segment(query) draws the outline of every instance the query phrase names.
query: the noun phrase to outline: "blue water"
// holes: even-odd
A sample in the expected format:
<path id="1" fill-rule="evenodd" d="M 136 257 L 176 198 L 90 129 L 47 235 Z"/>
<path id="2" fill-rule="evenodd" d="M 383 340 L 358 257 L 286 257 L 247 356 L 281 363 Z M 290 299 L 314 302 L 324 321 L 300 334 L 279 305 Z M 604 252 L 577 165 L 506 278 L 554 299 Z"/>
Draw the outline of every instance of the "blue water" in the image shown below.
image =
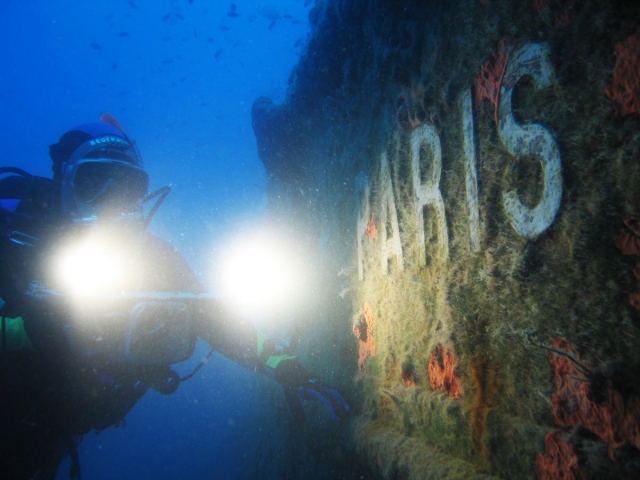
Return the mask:
<path id="1" fill-rule="evenodd" d="M 279 386 L 267 379 L 239 367 L 217 354 L 199 374 L 181 386 L 175 394 L 164 396 L 150 390 L 126 417 L 126 426 L 85 435 L 78 449 L 83 479 L 203 479 L 268 478 L 251 476 L 259 467 L 256 463 L 266 442 L 271 446 L 269 453 L 276 464 L 285 460 L 279 454 L 279 449 L 285 448 L 280 438 L 284 425 L 276 423 L 276 418 L 283 415 L 287 408 L 280 398 Z M 57 479 L 67 480 L 70 461 L 60 467 Z M 201 345 L 195 356 L 206 356 L 206 345 Z M 177 369 L 183 374 L 191 370 L 185 367 Z"/>
<path id="2" fill-rule="evenodd" d="M 286 460 L 281 454 L 285 447 L 282 437 L 287 425 L 287 408 L 282 399 L 279 385 L 261 376 L 237 366 L 219 355 L 215 355 L 199 374 L 181 386 L 175 394 L 164 396 L 150 390 L 126 417 L 126 426 L 85 435 L 78 449 L 81 464 L 83 479 L 209 479 L 268 478 L 267 472 Z M 57 480 L 67 480 L 69 463 L 60 466 Z M 201 344 L 194 357 L 207 355 L 206 345 Z M 187 365 L 177 367 L 181 374 L 188 373 Z M 268 456 L 263 466 L 258 461 L 264 455 Z M 265 476 L 255 477 L 255 471 L 262 471 Z"/>
<path id="3" fill-rule="evenodd" d="M 153 221 L 151 230 L 176 245 L 209 289 L 216 290 L 215 271 L 220 262 L 219 253 L 233 235 L 260 227 L 266 208 L 264 169 L 258 158 L 249 114 L 254 98 L 265 94 L 277 102 L 284 99 L 289 74 L 297 61 L 308 31 L 307 12 L 302 0 L 285 0 L 276 2 L 236 1 L 237 10 L 231 11 L 231 2 L 196 0 L 116 0 L 99 2 L 76 0 L 3 0 L 0 4 L 0 36 L 3 47 L 0 81 L 0 138 L 3 165 L 17 165 L 37 175 L 50 176 L 48 146 L 73 125 L 97 120 L 103 110 L 113 114 L 137 143 L 154 189 L 171 182 L 174 190 Z M 86 435 L 78 450 L 84 479 L 119 479 L 248 478 L 260 454 L 267 469 L 276 464 L 284 406 L 278 386 L 215 355 L 200 373 L 168 397 L 150 391 L 126 418 L 127 427 Z M 177 366 L 185 374 L 208 352 L 201 344 L 189 364 Z M 63 465 L 57 474 L 60 479 L 68 478 L 68 465 Z M 284 16 L 271 25 L 273 10 Z"/>

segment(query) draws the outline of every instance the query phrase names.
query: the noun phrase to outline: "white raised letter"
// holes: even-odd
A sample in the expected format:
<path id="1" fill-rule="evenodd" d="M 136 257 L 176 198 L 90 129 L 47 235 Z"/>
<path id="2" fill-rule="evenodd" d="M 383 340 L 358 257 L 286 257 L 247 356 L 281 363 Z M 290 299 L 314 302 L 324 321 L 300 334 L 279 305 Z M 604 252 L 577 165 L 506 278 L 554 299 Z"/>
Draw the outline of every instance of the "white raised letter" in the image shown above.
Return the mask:
<path id="1" fill-rule="evenodd" d="M 465 180 L 469 218 L 470 242 L 471 251 L 476 252 L 480 251 L 479 224 L 479 214 L 478 203 L 476 159 L 473 116 L 471 91 L 467 90 L 461 95 L 460 102 L 462 117 L 463 141 L 465 173 Z"/>
<path id="2" fill-rule="evenodd" d="M 441 143 L 435 127 L 431 125 L 426 124 L 413 130 L 411 134 L 411 157 L 413 184 L 415 197 L 415 209 L 418 247 L 423 263 L 426 263 L 424 220 L 424 206 L 431 206 L 435 216 L 434 221 L 436 228 L 438 251 L 436 257 L 445 263 L 448 259 L 448 239 L 444 203 L 439 187 L 442 164 Z M 422 181 L 421 168 L 422 158 L 426 156 L 430 151 L 431 169 L 430 175 Z"/>
<path id="3" fill-rule="evenodd" d="M 558 146 L 550 133 L 543 127 L 537 124 L 517 125 L 512 113 L 512 94 L 514 86 L 522 76 L 532 75 L 536 88 L 545 88 L 553 83 L 553 72 L 547 49 L 539 44 L 527 44 L 514 53 L 508 64 L 500 92 L 499 115 L 499 133 L 503 143 L 509 152 L 517 157 L 534 155 L 539 159 L 544 175 L 543 193 L 537 206 L 531 209 L 521 204 L 516 191 L 510 191 L 503 194 L 503 203 L 511 224 L 519 235 L 529 238 L 535 237 L 551 226 L 559 209 L 562 191 L 561 162 Z"/>
<path id="4" fill-rule="evenodd" d="M 380 223 L 379 227 L 381 243 L 381 263 L 382 271 L 385 275 L 389 273 L 389 259 L 395 256 L 397 263 L 398 270 L 403 270 L 403 260 L 400 233 L 390 171 L 386 151 L 381 156 L 380 182 L 381 194 Z M 390 231 L 386 230 L 388 225 Z"/>

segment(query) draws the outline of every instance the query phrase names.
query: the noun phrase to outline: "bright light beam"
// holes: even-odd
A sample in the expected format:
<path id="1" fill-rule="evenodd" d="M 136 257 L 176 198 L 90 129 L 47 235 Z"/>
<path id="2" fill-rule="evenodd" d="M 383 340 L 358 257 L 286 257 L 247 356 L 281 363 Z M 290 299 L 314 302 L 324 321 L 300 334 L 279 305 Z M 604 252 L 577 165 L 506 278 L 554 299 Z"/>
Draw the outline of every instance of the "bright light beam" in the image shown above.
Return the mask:
<path id="1" fill-rule="evenodd" d="M 302 281 L 300 269 L 296 267 L 295 253 L 291 249 L 287 249 L 283 243 L 276 238 L 265 235 L 244 240 L 235 244 L 226 255 L 222 265 L 220 281 L 223 292 L 229 302 L 244 313 L 251 314 L 259 313 L 264 315 L 279 310 L 295 301 L 298 296 Z"/>
<path id="2" fill-rule="evenodd" d="M 123 271 L 123 263 L 120 255 L 106 244 L 94 241 L 82 243 L 65 251 L 60 258 L 57 269 L 60 280 L 67 289 L 74 294 L 87 295 L 105 293 L 105 289 L 113 288 Z"/>

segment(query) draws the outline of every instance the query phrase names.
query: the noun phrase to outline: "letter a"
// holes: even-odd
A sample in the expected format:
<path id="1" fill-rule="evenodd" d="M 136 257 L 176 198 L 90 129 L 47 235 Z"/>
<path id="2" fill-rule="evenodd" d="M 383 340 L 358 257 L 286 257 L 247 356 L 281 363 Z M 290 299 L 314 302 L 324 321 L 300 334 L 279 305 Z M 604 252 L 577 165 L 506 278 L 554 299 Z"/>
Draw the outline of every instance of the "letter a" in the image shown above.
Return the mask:
<path id="1" fill-rule="evenodd" d="M 403 263 L 402 248 L 400 238 L 400 231 L 399 227 L 391 177 L 386 152 L 383 152 L 381 159 L 380 181 L 381 187 L 381 210 L 380 227 L 381 249 L 381 263 L 382 271 L 385 275 L 389 273 L 389 259 L 395 256 L 397 263 L 398 270 L 403 270 Z M 391 231 L 386 231 L 388 226 Z"/>

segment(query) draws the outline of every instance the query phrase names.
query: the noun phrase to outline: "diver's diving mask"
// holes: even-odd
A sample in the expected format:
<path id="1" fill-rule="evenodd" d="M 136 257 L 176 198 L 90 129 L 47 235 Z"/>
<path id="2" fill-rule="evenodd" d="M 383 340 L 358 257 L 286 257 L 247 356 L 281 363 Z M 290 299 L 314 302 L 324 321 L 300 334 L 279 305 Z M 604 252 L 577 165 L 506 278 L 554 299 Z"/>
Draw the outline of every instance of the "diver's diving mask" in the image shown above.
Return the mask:
<path id="1" fill-rule="evenodd" d="M 94 220 L 100 215 L 111 217 L 134 213 L 141 210 L 141 202 L 148 190 L 149 182 L 148 174 L 141 168 L 125 161 L 106 158 L 91 158 L 79 160 L 65 168 L 62 184 L 61 200 L 63 209 L 71 214 L 75 221 L 87 221 Z"/>

